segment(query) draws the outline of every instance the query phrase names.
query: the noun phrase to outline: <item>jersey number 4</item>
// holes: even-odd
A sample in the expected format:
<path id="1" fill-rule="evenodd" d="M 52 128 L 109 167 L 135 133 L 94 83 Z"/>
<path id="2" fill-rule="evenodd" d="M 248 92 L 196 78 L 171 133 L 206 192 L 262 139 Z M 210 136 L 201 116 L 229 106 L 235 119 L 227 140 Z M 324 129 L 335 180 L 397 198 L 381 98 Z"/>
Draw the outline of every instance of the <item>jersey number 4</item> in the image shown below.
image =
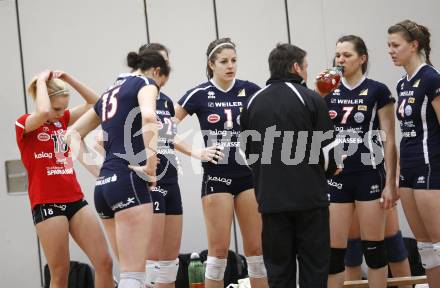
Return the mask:
<path id="1" fill-rule="evenodd" d="M 116 96 L 119 91 L 120 87 L 116 87 L 116 88 L 106 93 L 102 96 L 102 122 L 104 122 L 109 119 L 113 117 L 116 113 L 118 105 L 118 104 Z"/>

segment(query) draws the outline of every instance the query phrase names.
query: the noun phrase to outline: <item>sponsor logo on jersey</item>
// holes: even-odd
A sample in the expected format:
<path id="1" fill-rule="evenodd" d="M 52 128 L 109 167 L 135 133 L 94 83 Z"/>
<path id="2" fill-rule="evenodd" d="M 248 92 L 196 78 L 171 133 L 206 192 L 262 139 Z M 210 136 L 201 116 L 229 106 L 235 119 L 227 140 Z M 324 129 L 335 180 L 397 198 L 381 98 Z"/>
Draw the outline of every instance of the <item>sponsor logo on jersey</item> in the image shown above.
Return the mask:
<path id="1" fill-rule="evenodd" d="M 359 93 L 359 96 L 367 96 L 368 94 L 368 88 L 367 88 L 363 90 Z"/>
<path id="2" fill-rule="evenodd" d="M 242 106 L 242 102 L 240 101 L 236 102 L 215 102 L 215 107 L 221 107 L 219 108 L 228 107 L 240 107 Z"/>
<path id="3" fill-rule="evenodd" d="M 337 116 L 337 112 L 334 110 L 329 110 L 329 115 L 330 119 L 335 119 Z"/>
<path id="4" fill-rule="evenodd" d="M 337 102 L 337 99 L 333 98 L 329 101 L 333 104 Z"/>
<path id="5" fill-rule="evenodd" d="M 364 99 L 337 99 L 337 103 L 340 104 L 346 104 L 353 105 L 364 104 Z"/>
<path id="6" fill-rule="evenodd" d="M 420 81 L 420 79 L 419 79 L 415 81 L 412 87 L 416 87 L 415 88 L 419 87 Z"/>
<path id="7" fill-rule="evenodd" d="M 399 95 L 403 97 L 412 96 L 414 95 L 414 91 L 401 91 Z"/>
<path id="8" fill-rule="evenodd" d="M 215 106 L 214 102 L 208 102 L 208 107 L 212 107 L 210 108 L 214 107 L 215 107 Z"/>
<path id="9" fill-rule="evenodd" d="M 366 105 L 358 105 L 358 110 L 361 111 L 367 111 L 368 110 L 368 106 Z"/>
<path id="10" fill-rule="evenodd" d="M 213 91 L 208 91 L 207 96 L 208 94 L 208 99 L 215 99 L 215 92 Z"/>
<path id="11" fill-rule="evenodd" d="M 73 168 L 67 168 L 65 169 L 49 169 L 47 170 L 47 174 L 48 176 L 57 175 L 62 175 L 73 174 Z"/>
<path id="12" fill-rule="evenodd" d="M 425 178 L 424 176 L 419 176 L 417 179 L 417 183 L 420 184 L 425 184 L 426 183 Z"/>
<path id="13" fill-rule="evenodd" d="M 415 102 L 415 98 L 414 97 L 410 97 L 409 99 L 408 97 L 408 103 L 410 104 L 414 104 Z"/>
<path id="14" fill-rule="evenodd" d="M 40 141 L 49 141 L 51 137 L 50 136 L 48 133 L 42 132 L 37 135 L 37 139 Z"/>
<path id="15" fill-rule="evenodd" d="M 34 159 L 41 159 L 46 158 L 51 159 L 53 158 L 53 154 L 49 152 L 48 153 L 44 152 L 39 152 L 41 153 L 36 154 L 38 153 L 34 153 Z"/>
<path id="16" fill-rule="evenodd" d="M 131 205 L 131 204 L 135 204 L 135 198 L 133 197 L 128 197 L 126 202 L 119 202 L 110 207 L 113 211 L 117 209 L 122 209 L 127 207 Z"/>
<path id="17" fill-rule="evenodd" d="M 244 88 L 240 90 L 237 96 L 238 97 L 245 97 L 246 95 L 245 89 Z"/>
<path id="18" fill-rule="evenodd" d="M 374 186 L 373 184 L 370 188 L 370 194 L 372 194 L 379 193 L 380 191 L 380 186 L 376 184 Z"/>
<path id="19" fill-rule="evenodd" d="M 364 121 L 365 117 L 363 113 L 361 112 L 357 112 L 354 116 L 354 120 L 358 123 L 362 123 Z"/>
<path id="20" fill-rule="evenodd" d="M 43 130 L 44 132 L 48 132 L 49 130 L 49 128 L 45 126 L 43 126 Z"/>
<path id="21" fill-rule="evenodd" d="M 214 124 L 220 121 L 220 116 L 217 114 L 211 114 L 207 117 L 207 121 L 212 124 Z"/>
<path id="22" fill-rule="evenodd" d="M 60 128 L 62 127 L 62 125 L 60 121 L 57 121 L 53 123 L 55 127 Z"/>
<path id="23" fill-rule="evenodd" d="M 335 89 L 332 94 L 335 96 L 340 96 L 340 89 Z"/>
<path id="24" fill-rule="evenodd" d="M 412 109 L 411 105 L 407 105 L 404 110 L 405 111 L 405 115 L 408 116 L 410 116 L 411 115 L 413 110 Z"/>
<path id="25" fill-rule="evenodd" d="M 99 186 L 107 184 L 111 182 L 116 182 L 117 180 L 117 176 L 115 173 L 113 176 L 105 178 L 104 177 L 100 177 L 96 180 L 95 185 L 95 186 Z"/>
<path id="26" fill-rule="evenodd" d="M 329 186 L 335 187 L 336 188 L 340 190 L 342 190 L 343 186 L 343 184 L 341 183 L 336 182 L 331 179 L 328 179 L 327 181 Z"/>
<path id="27" fill-rule="evenodd" d="M 223 183 L 229 186 L 232 182 L 232 179 L 228 178 L 213 176 L 208 175 L 208 181 L 214 181 Z"/>

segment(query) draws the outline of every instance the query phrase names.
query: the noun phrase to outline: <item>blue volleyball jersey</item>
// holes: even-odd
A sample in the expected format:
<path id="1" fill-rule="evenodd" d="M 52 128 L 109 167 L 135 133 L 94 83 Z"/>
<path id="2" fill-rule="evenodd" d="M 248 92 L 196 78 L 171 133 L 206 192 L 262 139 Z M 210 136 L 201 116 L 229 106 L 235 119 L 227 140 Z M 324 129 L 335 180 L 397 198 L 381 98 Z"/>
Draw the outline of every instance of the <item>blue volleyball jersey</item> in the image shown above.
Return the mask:
<path id="1" fill-rule="evenodd" d="M 410 80 L 407 75 L 400 80 L 397 85 L 398 104 L 396 112 L 397 117 L 400 122 L 402 137 L 400 144 L 400 166 L 403 168 L 411 168 L 428 164 L 433 165 L 440 165 L 440 128 L 439 121 L 432 106 L 432 102 L 436 96 L 440 96 L 440 76 L 439 72 L 429 65 L 421 65 Z"/>
<path id="2" fill-rule="evenodd" d="M 177 171 L 178 163 L 174 147 L 173 141 L 176 134 L 176 124 L 170 119 L 175 116 L 173 102 L 170 98 L 161 92 L 158 96 L 156 103 L 156 110 L 158 123 L 159 127 L 158 134 L 157 155 L 160 161 L 157 168 L 156 174 L 158 177 L 158 183 L 172 183 L 177 182 Z"/>
<path id="3" fill-rule="evenodd" d="M 351 88 L 343 80 L 339 88 L 335 90 L 325 98 L 327 102 L 330 117 L 333 121 L 335 129 L 338 133 L 337 138 L 339 145 L 343 145 L 343 150 L 347 152 L 349 144 L 353 146 L 357 145 L 357 149 L 355 153 L 348 152 L 348 156 L 343 162 L 343 173 L 350 172 L 374 169 L 383 164 L 383 151 L 382 142 L 378 132 L 373 132 L 379 130 L 379 119 L 377 111 L 389 103 L 394 103 L 394 99 L 386 85 L 376 81 L 363 77 L 355 87 Z M 378 152 L 382 155 L 375 155 L 374 152 Z M 373 149 L 376 147 L 380 149 Z"/>
<path id="4" fill-rule="evenodd" d="M 245 165 L 244 159 L 241 155 L 239 149 L 240 144 L 238 137 L 240 130 L 240 113 L 247 100 L 261 87 L 251 82 L 236 79 L 230 89 L 226 91 L 217 86 L 212 80 L 202 84 L 188 91 L 178 102 L 191 116 L 194 112 L 197 115 L 203 135 L 205 146 L 218 145 L 224 147 L 224 151 L 225 157 L 217 164 L 213 164 L 209 162 L 202 163 L 205 173 L 224 175 L 235 175 L 233 176 L 248 175 L 251 173 L 249 167 Z M 237 161 L 236 157 L 241 157 L 241 159 Z"/>
<path id="5" fill-rule="evenodd" d="M 157 85 L 153 80 L 142 76 L 134 75 L 130 74 L 123 77 L 118 77 L 114 84 L 106 90 L 95 105 L 94 109 L 101 121 L 101 125 L 104 132 L 107 136 L 104 146 L 106 152 L 106 156 L 101 170 L 128 170 L 128 165 L 145 165 L 146 161 L 146 154 L 141 130 L 142 124 L 141 114 L 138 101 L 138 91 L 147 85 Z"/>

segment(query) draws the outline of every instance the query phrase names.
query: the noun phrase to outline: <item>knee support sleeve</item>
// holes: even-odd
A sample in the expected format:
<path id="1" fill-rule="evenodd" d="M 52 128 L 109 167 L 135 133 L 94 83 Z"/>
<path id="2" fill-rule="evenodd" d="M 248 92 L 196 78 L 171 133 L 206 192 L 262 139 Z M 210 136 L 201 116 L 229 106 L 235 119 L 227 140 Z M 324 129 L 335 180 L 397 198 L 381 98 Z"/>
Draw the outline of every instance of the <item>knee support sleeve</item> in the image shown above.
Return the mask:
<path id="1" fill-rule="evenodd" d="M 215 257 L 209 256 L 207 258 L 205 276 L 207 278 L 214 281 L 222 281 L 224 277 L 224 273 L 226 269 L 227 261 L 227 259 L 220 259 Z"/>
<path id="2" fill-rule="evenodd" d="M 388 237 L 385 238 L 385 242 L 387 251 L 388 261 L 391 262 L 400 262 L 404 260 L 408 257 L 408 253 L 404 243 L 401 231 L 398 231 L 395 235 Z"/>
<path id="3" fill-rule="evenodd" d="M 146 263 L 146 276 L 145 285 L 147 288 L 151 288 L 155 286 L 154 285 L 157 279 L 158 273 L 158 265 L 159 261 L 151 260 L 147 260 Z"/>
<path id="4" fill-rule="evenodd" d="M 347 250 L 346 250 L 344 262 L 345 266 L 350 267 L 354 267 L 361 266 L 363 260 L 362 243 L 361 239 L 357 238 L 358 239 L 349 239 L 347 243 Z"/>
<path id="5" fill-rule="evenodd" d="M 440 266 L 440 242 L 435 244 L 427 242 L 417 242 L 418 250 L 421 258 L 422 266 L 426 269 L 431 269 Z"/>
<path id="6" fill-rule="evenodd" d="M 337 274 L 342 272 L 345 270 L 344 261 L 345 254 L 347 249 L 345 248 L 331 248 L 331 252 L 329 266 L 329 274 Z"/>
<path id="7" fill-rule="evenodd" d="M 166 261 L 159 261 L 158 269 L 158 273 L 156 281 L 158 283 L 162 283 L 166 284 L 173 283 L 176 281 L 177 274 L 179 266 L 179 259 L 174 259 L 176 260 Z"/>
<path id="8" fill-rule="evenodd" d="M 380 241 L 373 241 L 363 240 L 362 243 L 364 256 L 368 267 L 372 269 L 378 269 L 388 265 L 388 261 L 386 248 L 384 240 Z"/>
<path id="9" fill-rule="evenodd" d="M 246 259 L 248 270 L 248 274 L 250 278 L 262 278 L 267 277 L 267 272 L 264 263 L 262 254 L 258 256 L 252 256 L 246 257 Z"/>

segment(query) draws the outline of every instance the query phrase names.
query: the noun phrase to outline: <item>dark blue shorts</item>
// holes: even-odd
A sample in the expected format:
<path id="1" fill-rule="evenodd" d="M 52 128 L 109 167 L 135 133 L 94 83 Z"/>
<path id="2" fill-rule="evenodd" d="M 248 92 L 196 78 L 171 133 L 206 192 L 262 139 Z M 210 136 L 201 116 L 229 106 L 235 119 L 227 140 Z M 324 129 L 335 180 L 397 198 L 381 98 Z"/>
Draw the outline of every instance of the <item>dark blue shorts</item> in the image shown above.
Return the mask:
<path id="1" fill-rule="evenodd" d="M 69 221 L 79 210 L 88 204 L 86 200 L 83 199 L 78 201 L 66 203 L 60 203 L 40 204 L 36 205 L 32 211 L 33 221 L 35 225 L 43 221 L 53 217 L 60 216 L 65 216 Z"/>
<path id="2" fill-rule="evenodd" d="M 182 202 L 180 190 L 178 183 L 162 183 L 159 181 L 156 187 L 151 187 L 151 194 L 153 205 L 153 209 L 154 213 L 164 213 L 167 215 L 182 215 L 183 210 L 182 207 Z"/>
<path id="3" fill-rule="evenodd" d="M 202 184 L 201 195 L 202 197 L 208 195 L 216 193 L 229 193 L 235 196 L 244 191 L 249 189 L 253 189 L 254 187 L 252 176 L 251 174 L 244 176 L 236 177 L 232 177 L 220 175 L 209 174 L 205 173 L 203 176 L 203 180 Z"/>
<path id="4" fill-rule="evenodd" d="M 113 218 L 116 212 L 151 202 L 151 196 L 146 182 L 134 172 L 130 171 L 117 172 L 113 171 L 101 171 L 101 176 L 97 178 L 95 185 L 94 201 L 96 209 L 100 217 L 103 219 Z"/>
<path id="5" fill-rule="evenodd" d="M 356 201 L 368 201 L 375 200 L 380 198 L 385 184 L 386 178 L 384 169 L 381 166 L 380 168 L 364 171 L 345 173 L 338 174 L 327 180 L 330 193 L 330 203 L 353 203 Z"/>
<path id="6" fill-rule="evenodd" d="M 434 189 L 432 190 L 440 189 L 440 168 L 436 167 L 432 167 L 431 165 L 423 165 L 423 166 L 412 168 L 401 168 L 400 170 L 399 187 L 406 188 L 418 189 L 423 190 L 427 190 Z"/>

